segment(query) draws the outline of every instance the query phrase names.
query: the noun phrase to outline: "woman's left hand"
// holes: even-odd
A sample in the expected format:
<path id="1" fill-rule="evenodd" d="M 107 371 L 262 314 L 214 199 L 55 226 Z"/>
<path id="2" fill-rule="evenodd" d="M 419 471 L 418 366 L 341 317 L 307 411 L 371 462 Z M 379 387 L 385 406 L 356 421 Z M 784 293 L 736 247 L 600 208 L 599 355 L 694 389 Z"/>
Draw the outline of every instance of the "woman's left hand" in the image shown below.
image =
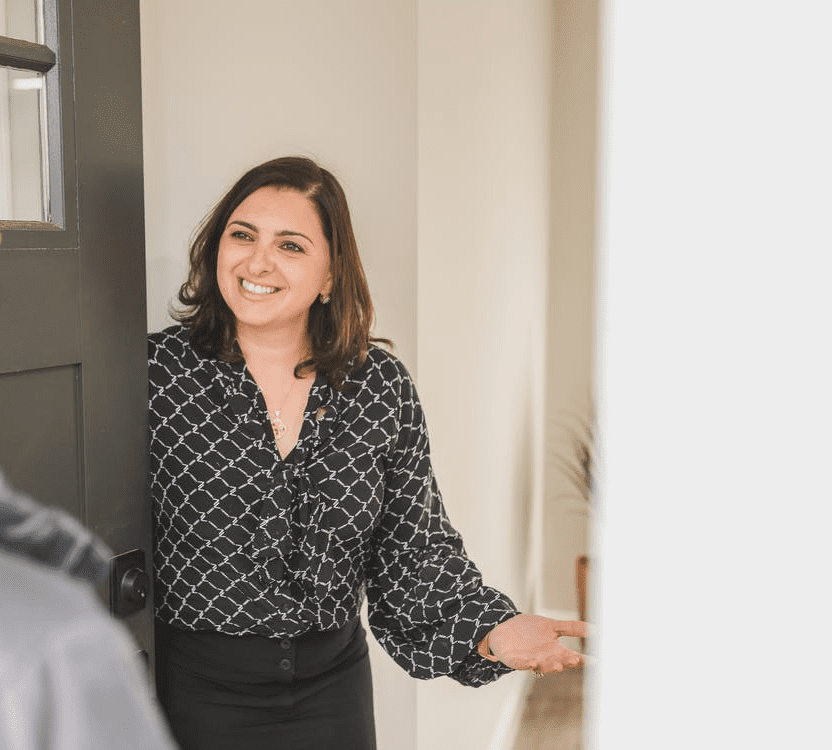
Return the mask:
<path id="1" fill-rule="evenodd" d="M 561 645 L 558 639 L 563 636 L 585 638 L 587 634 L 587 624 L 580 621 L 560 621 L 536 615 L 519 614 L 495 627 L 489 634 L 486 641 L 494 657 L 486 657 L 517 670 L 530 670 L 538 674 L 550 672 L 561 672 L 566 669 L 584 667 L 585 659 L 584 655 Z"/>

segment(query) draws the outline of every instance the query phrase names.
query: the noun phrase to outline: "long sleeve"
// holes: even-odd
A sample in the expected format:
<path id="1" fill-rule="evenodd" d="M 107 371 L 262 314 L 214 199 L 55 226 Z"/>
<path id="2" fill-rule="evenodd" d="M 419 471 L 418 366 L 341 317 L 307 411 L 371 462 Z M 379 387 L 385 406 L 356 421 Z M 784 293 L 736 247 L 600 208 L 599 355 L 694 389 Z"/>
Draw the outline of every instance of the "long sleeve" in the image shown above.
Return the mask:
<path id="1" fill-rule="evenodd" d="M 461 537 L 449 522 L 432 470 L 425 421 L 412 380 L 400 364 L 398 435 L 387 456 L 383 508 L 374 536 L 367 572 L 367 588 L 370 627 L 381 645 L 401 667 L 418 679 L 447 675 L 465 685 L 480 686 L 512 670 L 503 665 L 485 660 L 476 652 L 476 644 L 494 627 L 518 613 L 509 597 L 483 584 L 480 572 L 466 554 Z"/>

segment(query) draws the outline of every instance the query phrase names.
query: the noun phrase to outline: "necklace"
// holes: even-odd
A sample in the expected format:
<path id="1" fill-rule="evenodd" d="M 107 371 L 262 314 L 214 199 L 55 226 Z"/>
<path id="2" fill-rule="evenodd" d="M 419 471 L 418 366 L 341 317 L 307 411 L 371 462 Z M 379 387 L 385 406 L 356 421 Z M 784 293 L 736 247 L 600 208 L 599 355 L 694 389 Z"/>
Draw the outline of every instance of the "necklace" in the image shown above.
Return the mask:
<path id="1" fill-rule="evenodd" d="M 293 390 L 298 379 L 293 375 L 293 381 L 283 399 L 281 407 L 278 409 L 274 410 L 274 416 L 269 415 L 269 417 L 276 442 L 280 440 L 285 434 L 287 430 L 287 426 L 280 416 L 281 412 Z"/>
<path id="2" fill-rule="evenodd" d="M 280 409 L 274 411 L 274 416 L 270 416 L 270 419 L 276 442 L 279 441 L 284 435 L 287 429 L 286 425 L 280 417 Z"/>
<path id="3" fill-rule="evenodd" d="M 280 440 L 286 432 L 287 427 L 280 417 L 280 410 L 275 410 L 274 416 L 270 416 L 273 431 L 276 440 Z"/>

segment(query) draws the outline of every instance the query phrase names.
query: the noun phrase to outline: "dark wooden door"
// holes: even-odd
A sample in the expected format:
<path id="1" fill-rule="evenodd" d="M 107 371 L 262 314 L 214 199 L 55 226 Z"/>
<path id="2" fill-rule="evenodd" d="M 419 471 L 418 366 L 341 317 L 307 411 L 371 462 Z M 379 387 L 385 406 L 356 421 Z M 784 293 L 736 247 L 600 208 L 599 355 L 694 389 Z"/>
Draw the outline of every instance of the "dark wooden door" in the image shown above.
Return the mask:
<path id="1" fill-rule="evenodd" d="M 150 515 L 146 495 L 146 337 L 139 29 L 139 0 L 42 0 L 42 18 L 35 18 L 37 38 L 26 39 L 26 18 L 0 40 L 0 65 L 4 65 L 7 107 L 0 111 L 0 148 L 5 148 L 7 198 L 0 219 L 0 466 L 12 485 L 41 502 L 65 508 L 93 530 L 118 554 L 139 549 L 150 565 Z M 139 595 L 133 605 L 139 611 L 123 616 L 143 650 L 152 656 L 152 612 Z M 34 178 L 42 178 L 40 201 L 31 199 Z M 16 95 L 37 90 L 39 104 Z M 32 0 L 17 5 L 29 14 Z M 109 600 L 109 589 L 102 586 L 101 595 Z"/>

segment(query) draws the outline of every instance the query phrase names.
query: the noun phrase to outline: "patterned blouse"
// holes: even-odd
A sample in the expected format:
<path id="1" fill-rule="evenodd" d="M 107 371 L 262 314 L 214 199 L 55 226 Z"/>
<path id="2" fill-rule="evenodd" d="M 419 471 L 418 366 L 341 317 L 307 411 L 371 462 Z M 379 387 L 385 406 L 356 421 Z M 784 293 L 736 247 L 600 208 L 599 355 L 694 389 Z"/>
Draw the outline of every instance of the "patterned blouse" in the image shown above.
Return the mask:
<path id="1" fill-rule="evenodd" d="M 466 556 L 460 536 L 448 521 L 432 471 L 425 422 L 412 380 L 403 365 L 389 353 L 372 346 L 365 364 L 349 376 L 339 392 L 319 373 L 310 391 L 298 443 L 284 460 L 279 456 L 262 394 L 244 364 L 231 364 L 198 355 L 190 344 L 187 328 L 177 325 L 149 337 L 150 488 L 154 504 L 155 536 L 156 614 L 163 622 L 186 629 L 281 637 L 341 627 L 357 615 L 366 594 L 370 628 L 381 645 L 400 666 L 419 679 L 447 675 L 466 685 L 485 685 L 510 669 L 481 658 L 475 646 L 491 628 L 518 613 L 508 597 L 483 584 L 478 569 Z"/>

